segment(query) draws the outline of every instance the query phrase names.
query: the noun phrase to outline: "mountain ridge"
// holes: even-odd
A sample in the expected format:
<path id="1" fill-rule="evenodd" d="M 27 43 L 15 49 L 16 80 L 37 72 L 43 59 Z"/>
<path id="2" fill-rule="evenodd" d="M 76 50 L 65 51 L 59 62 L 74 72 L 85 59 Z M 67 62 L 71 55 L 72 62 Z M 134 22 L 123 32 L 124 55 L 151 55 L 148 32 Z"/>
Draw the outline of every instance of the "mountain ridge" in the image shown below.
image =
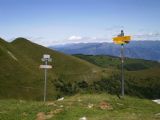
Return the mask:
<path id="1" fill-rule="evenodd" d="M 43 93 L 44 71 L 38 67 L 40 64 L 44 64 L 41 60 L 43 54 L 50 54 L 53 59 L 53 62 L 49 63 L 53 66 L 53 69 L 49 70 L 48 71 L 48 91 L 47 93 L 50 99 L 53 98 L 55 99 L 59 95 L 58 91 L 55 90 L 54 83 L 55 80 L 59 79 L 59 77 L 64 79 L 64 80 L 69 82 L 74 80 L 81 81 L 81 75 L 83 76 L 87 76 L 86 73 L 91 74 L 93 74 L 93 70 L 95 70 L 99 73 L 101 72 L 99 67 L 96 66 L 90 63 L 72 56 L 61 53 L 44 47 L 40 45 L 38 45 L 26 39 L 22 38 L 18 38 L 14 41 L 10 43 L 9 42 L 5 42 L 5 40 L 0 40 L 1 44 L 0 45 L 0 86 L 0 98 L 8 98 L 29 99 L 39 100 L 42 99 Z M 99 79 L 95 77 L 94 79 L 93 77 L 89 78 L 86 77 L 86 81 L 89 81 L 97 79 Z M 98 74 L 97 77 L 99 77 Z M 76 74 L 78 73 L 79 75 Z"/>
<path id="2" fill-rule="evenodd" d="M 68 44 L 60 46 L 49 46 L 49 48 L 51 48 L 67 54 L 78 54 L 95 55 L 107 55 L 116 56 L 120 56 L 120 45 L 116 45 L 112 43 L 103 42 L 101 43 L 86 43 Z M 131 58 L 138 58 L 142 59 L 151 60 L 160 61 L 160 41 L 156 40 L 158 41 L 154 40 L 156 41 L 132 41 L 128 44 L 125 45 L 125 56 Z"/>

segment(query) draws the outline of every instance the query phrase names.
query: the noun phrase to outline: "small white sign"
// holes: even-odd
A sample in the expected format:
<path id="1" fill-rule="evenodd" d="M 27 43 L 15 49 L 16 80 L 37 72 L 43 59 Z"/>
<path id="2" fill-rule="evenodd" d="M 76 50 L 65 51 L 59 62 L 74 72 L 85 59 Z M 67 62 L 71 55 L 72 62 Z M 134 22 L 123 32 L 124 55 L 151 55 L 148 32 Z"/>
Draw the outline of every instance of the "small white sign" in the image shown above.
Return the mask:
<path id="1" fill-rule="evenodd" d="M 53 67 L 50 65 L 40 65 L 40 69 L 41 68 L 51 69 Z"/>
<path id="2" fill-rule="evenodd" d="M 48 59 L 50 58 L 50 55 L 46 54 L 45 55 L 44 53 L 43 58 Z"/>

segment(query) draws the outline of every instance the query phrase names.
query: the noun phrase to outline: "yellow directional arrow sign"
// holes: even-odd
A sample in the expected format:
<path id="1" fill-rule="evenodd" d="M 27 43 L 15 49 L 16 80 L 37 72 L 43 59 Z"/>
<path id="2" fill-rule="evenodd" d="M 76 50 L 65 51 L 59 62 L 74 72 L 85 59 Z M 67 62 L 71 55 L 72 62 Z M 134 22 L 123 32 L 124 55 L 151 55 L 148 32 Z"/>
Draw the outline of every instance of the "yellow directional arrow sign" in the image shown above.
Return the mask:
<path id="1" fill-rule="evenodd" d="M 118 36 L 113 38 L 113 42 L 116 44 L 120 44 L 121 46 L 121 78 L 122 76 L 121 81 L 121 95 L 124 96 L 124 44 L 126 44 L 130 42 L 131 38 L 131 36 L 124 36 L 124 32 L 122 29 L 121 32 Z"/>
<path id="2" fill-rule="evenodd" d="M 117 36 L 119 37 L 114 37 L 113 40 L 115 44 L 125 44 L 129 43 L 130 39 L 131 41 L 131 36 Z"/>

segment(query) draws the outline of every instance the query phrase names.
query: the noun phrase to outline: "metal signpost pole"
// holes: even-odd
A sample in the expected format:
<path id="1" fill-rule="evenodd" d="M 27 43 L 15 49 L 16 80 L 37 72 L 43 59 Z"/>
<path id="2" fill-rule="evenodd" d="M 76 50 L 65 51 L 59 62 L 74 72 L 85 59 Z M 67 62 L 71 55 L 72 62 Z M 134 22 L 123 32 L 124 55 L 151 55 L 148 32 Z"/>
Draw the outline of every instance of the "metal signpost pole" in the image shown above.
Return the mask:
<path id="1" fill-rule="evenodd" d="M 124 96 L 124 45 L 122 42 L 121 47 L 121 95 Z M 123 37 L 124 37 L 124 33 L 122 29 L 121 32 L 122 33 L 118 36 Z"/>
<path id="2" fill-rule="evenodd" d="M 44 54 L 42 59 L 41 59 L 44 63 L 45 61 L 45 65 L 40 65 L 40 68 L 44 69 L 44 73 L 45 71 L 44 76 L 44 103 L 46 101 L 47 91 L 47 69 L 51 69 L 52 67 L 52 65 L 47 65 L 49 64 L 47 63 L 52 61 L 52 58 L 50 58 L 50 55 L 46 54 Z"/>
<path id="3" fill-rule="evenodd" d="M 121 95 L 124 96 L 124 46 L 125 45 L 121 44 Z"/>
<path id="4" fill-rule="evenodd" d="M 124 91 L 124 44 L 128 44 L 130 42 L 131 38 L 131 36 L 124 36 L 124 33 L 122 29 L 121 32 L 118 36 L 113 38 L 114 43 L 117 44 L 121 45 L 121 94 L 123 97 L 125 92 Z"/>
<path id="5" fill-rule="evenodd" d="M 44 83 L 45 81 L 44 86 L 44 103 L 46 100 L 46 92 L 47 80 L 47 68 L 43 69 L 45 70 L 45 79 Z M 45 65 L 47 65 L 47 60 L 45 60 Z"/>

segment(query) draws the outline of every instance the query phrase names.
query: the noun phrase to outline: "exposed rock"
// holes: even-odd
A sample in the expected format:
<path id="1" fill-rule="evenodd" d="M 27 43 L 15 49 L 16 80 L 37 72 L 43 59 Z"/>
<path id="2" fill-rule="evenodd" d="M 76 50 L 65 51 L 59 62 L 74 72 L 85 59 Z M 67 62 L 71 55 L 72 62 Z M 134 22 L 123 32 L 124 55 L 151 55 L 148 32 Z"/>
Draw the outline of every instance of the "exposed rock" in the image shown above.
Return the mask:
<path id="1" fill-rule="evenodd" d="M 87 118 L 86 117 L 82 117 L 78 120 L 87 120 Z"/>
<path id="2" fill-rule="evenodd" d="M 47 102 L 46 105 L 49 106 L 58 106 L 53 102 Z"/>
<path id="3" fill-rule="evenodd" d="M 88 108 L 92 108 L 94 105 L 89 103 L 88 106 Z"/>
<path id="4" fill-rule="evenodd" d="M 110 109 L 108 110 L 113 109 L 111 105 L 107 102 L 106 101 L 102 101 L 99 105 L 100 109 L 105 110 L 106 109 Z"/>
<path id="5" fill-rule="evenodd" d="M 64 97 L 60 98 L 56 101 L 63 101 L 64 99 Z"/>

